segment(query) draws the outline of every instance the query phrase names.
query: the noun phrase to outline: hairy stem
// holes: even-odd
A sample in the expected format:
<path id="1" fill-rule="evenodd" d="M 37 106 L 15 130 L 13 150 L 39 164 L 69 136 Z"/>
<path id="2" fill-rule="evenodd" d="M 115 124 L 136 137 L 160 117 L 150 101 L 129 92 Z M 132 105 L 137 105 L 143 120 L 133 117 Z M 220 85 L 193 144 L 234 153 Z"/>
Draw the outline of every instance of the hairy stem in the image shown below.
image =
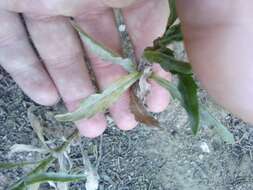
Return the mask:
<path id="1" fill-rule="evenodd" d="M 131 59 L 133 63 L 137 65 L 137 59 L 135 53 L 134 47 L 133 45 L 125 23 L 123 15 L 122 10 L 118 8 L 114 8 L 113 11 L 115 20 L 117 27 L 118 32 L 120 37 L 121 45 L 123 52 L 123 56 Z"/>
<path id="2" fill-rule="evenodd" d="M 130 107 L 131 111 L 135 116 L 136 120 L 149 126 L 158 126 L 159 122 L 150 115 L 146 108 L 146 100 L 148 95 L 150 91 L 150 85 L 148 82 L 148 78 L 151 76 L 152 72 L 152 66 L 150 62 L 148 61 L 143 57 L 142 57 L 138 61 L 135 52 L 134 47 L 133 45 L 124 20 L 123 14 L 121 9 L 115 8 L 113 10 L 115 21 L 119 35 L 121 43 L 121 46 L 123 50 L 123 56 L 132 60 L 132 62 L 136 65 L 137 71 L 141 72 L 143 74 L 142 75 L 139 81 L 138 81 L 131 87 L 130 92 Z"/>

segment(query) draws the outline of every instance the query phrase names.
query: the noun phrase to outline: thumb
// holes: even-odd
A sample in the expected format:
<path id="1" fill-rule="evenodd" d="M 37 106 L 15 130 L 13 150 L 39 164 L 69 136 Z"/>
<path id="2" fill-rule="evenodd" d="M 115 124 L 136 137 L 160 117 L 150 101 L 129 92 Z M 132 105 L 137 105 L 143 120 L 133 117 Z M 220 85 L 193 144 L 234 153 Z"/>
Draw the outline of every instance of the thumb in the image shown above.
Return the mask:
<path id="1" fill-rule="evenodd" d="M 184 39 L 188 55 L 196 75 L 201 82 L 203 86 L 215 100 L 226 108 L 246 121 L 253 123 L 253 105 L 252 101 L 253 91 L 252 85 L 253 81 L 253 63 L 252 65 L 253 56 L 252 52 L 253 46 L 253 40 L 252 36 L 253 26 L 249 18 L 253 18 L 253 11 L 252 13 L 253 4 L 252 0 L 244 0 L 242 4 L 238 1 L 227 1 L 214 0 L 210 1 L 196 0 L 177 0 L 177 11 L 182 23 L 182 28 L 184 35 Z"/>
<path id="2" fill-rule="evenodd" d="M 114 8 L 122 8 L 127 7 L 131 5 L 135 2 L 137 2 L 137 0 L 102 0 L 103 3 L 108 6 Z"/>

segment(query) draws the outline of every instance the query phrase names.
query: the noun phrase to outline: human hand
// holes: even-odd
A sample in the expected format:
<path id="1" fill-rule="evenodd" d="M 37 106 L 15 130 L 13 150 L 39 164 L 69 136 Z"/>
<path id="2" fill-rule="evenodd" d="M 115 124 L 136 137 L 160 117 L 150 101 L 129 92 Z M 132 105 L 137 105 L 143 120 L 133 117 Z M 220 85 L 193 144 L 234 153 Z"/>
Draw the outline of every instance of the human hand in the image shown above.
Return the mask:
<path id="1" fill-rule="evenodd" d="M 240 1 L 222 0 L 224 1 L 214 0 L 210 1 L 206 0 L 177 0 L 177 11 L 182 23 L 182 28 L 184 35 L 184 39 L 188 55 L 194 71 L 200 81 L 214 99 L 230 111 L 236 114 L 246 121 L 253 123 L 253 103 L 252 99 L 253 95 L 253 62 L 252 64 L 253 56 L 253 11 L 253 1 L 249 0 Z"/>
<path id="2" fill-rule="evenodd" d="M 120 44 L 113 17 L 112 11 L 108 6 L 126 6 L 133 2 L 132 5 L 124 9 L 127 27 L 134 43 L 137 56 L 140 57 L 145 47 L 152 45 L 152 41 L 163 33 L 166 26 L 168 15 L 168 7 L 167 0 L 96 0 L 75 0 L 71 1 L 57 0 L 39 0 L 35 1 L 27 0 L 0 0 L 0 22 L 2 25 L 0 29 L 0 63 L 12 76 L 28 96 L 38 103 L 45 105 L 51 105 L 57 102 L 61 96 L 70 111 L 76 108 L 81 100 L 94 92 L 84 61 L 84 54 L 81 43 L 76 32 L 71 25 L 67 17 L 74 17 L 75 21 L 89 34 L 98 41 L 109 47 L 115 51 L 120 52 Z M 102 61 L 86 49 L 87 55 L 91 61 L 94 70 L 100 87 L 104 89 L 114 81 L 127 73 L 120 66 L 108 64 Z M 137 124 L 132 113 L 129 111 L 129 97 L 127 92 L 121 99 L 110 108 L 110 112 L 119 128 L 126 130 L 134 128 Z M 106 122 L 103 114 L 97 114 L 95 117 L 88 120 L 82 120 L 76 123 L 81 134 L 88 137 L 94 137 L 100 135 L 106 129 Z M 151 111 L 155 112 L 159 112 L 166 108 L 169 102 L 169 98 L 167 91 L 152 83 L 151 93 L 148 98 L 148 105 Z M 31 45 L 23 23 L 17 12 L 23 13 L 24 21 L 33 43 L 39 55 L 37 55 Z M 157 66 L 154 69 L 159 75 L 168 79 L 170 78 L 170 74 L 163 71 Z"/>

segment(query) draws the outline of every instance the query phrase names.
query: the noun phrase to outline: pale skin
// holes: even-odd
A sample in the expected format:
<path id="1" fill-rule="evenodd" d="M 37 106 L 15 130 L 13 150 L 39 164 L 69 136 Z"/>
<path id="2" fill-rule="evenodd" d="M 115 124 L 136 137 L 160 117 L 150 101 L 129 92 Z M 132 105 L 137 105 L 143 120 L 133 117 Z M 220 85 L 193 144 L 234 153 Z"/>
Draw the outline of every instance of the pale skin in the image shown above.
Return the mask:
<path id="1" fill-rule="evenodd" d="M 94 92 L 85 64 L 83 46 L 86 54 L 90 59 L 101 90 L 126 73 L 120 66 L 105 63 L 91 53 L 80 40 L 69 22 L 68 17 L 73 17 L 80 26 L 95 39 L 114 50 L 120 53 L 120 43 L 110 7 L 119 7 L 123 8 L 127 26 L 135 47 L 136 54 L 139 58 L 145 47 L 152 45 L 152 41 L 164 32 L 169 13 L 167 0 L 75 0 L 71 1 L 63 0 L 0 0 L 0 63 L 12 76 L 28 96 L 38 103 L 44 105 L 53 105 L 62 97 L 67 107 L 70 111 L 76 108 L 81 100 Z M 215 100 L 226 108 L 245 120 L 253 123 L 253 107 L 251 97 L 253 97 L 253 66 L 251 62 L 253 57 L 251 53 L 253 41 L 253 27 L 252 18 L 253 2 L 249 0 L 240 0 L 236 1 L 226 0 L 221 1 L 215 0 L 177 0 L 178 13 L 182 23 L 187 52 L 195 73 L 203 85 Z M 123 130 L 133 129 L 137 124 L 129 108 L 129 96 L 126 92 L 123 97 L 109 109 L 118 127 Z M 102 134 L 106 127 L 105 116 L 101 113 L 90 119 L 78 121 L 76 125 L 82 135 L 93 138 Z M 152 92 L 148 98 L 148 105 L 151 112 L 162 112 L 169 105 L 169 96 L 167 92 L 152 82 Z M 29 41 L 22 22 L 17 13 L 22 13 L 33 43 L 41 59 L 38 58 Z M 160 76 L 170 79 L 171 75 L 163 71 L 156 65 L 153 70 Z"/>

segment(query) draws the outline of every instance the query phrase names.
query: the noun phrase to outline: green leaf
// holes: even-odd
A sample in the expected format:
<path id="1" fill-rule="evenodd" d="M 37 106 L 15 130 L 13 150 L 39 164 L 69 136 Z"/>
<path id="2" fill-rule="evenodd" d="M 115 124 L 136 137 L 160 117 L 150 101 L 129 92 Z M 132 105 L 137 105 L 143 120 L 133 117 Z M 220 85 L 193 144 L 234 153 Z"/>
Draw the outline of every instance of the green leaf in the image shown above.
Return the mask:
<path id="1" fill-rule="evenodd" d="M 25 190 L 27 186 L 39 183 L 39 184 L 44 183 L 49 181 L 56 182 L 77 182 L 81 180 L 85 180 L 86 179 L 86 175 L 82 174 L 75 175 L 71 174 L 63 173 L 44 172 L 46 173 L 41 173 L 28 176 L 24 179 L 18 188 L 15 188 L 15 190 Z"/>
<path id="2" fill-rule="evenodd" d="M 188 114 L 191 125 L 192 131 L 195 136 L 199 130 L 200 120 L 199 105 L 197 93 L 197 88 L 198 88 L 192 76 L 193 75 L 178 75 L 179 79 L 179 84 L 178 88 L 181 93 L 183 101 L 183 105 L 186 110 Z"/>
<path id="3" fill-rule="evenodd" d="M 33 162 L 21 162 L 19 163 L 0 163 L 0 169 L 10 169 L 22 167 L 29 165 L 34 165 L 37 163 Z"/>
<path id="4" fill-rule="evenodd" d="M 122 66 L 123 68 L 129 72 L 137 71 L 135 66 L 131 60 L 127 58 L 123 58 L 119 55 L 108 48 L 97 42 L 80 28 L 78 25 L 73 22 L 71 22 L 74 27 L 79 33 L 81 37 L 81 38 L 85 44 L 89 49 L 89 50 L 100 58 L 105 61 L 108 61 L 113 64 L 118 64 Z"/>
<path id="5" fill-rule="evenodd" d="M 85 180 L 86 179 L 86 175 L 82 174 L 75 174 L 59 173 L 48 172 L 46 173 L 41 173 L 33 175 L 30 176 L 25 179 L 24 182 L 27 185 L 29 185 L 37 183 L 41 183 L 49 181 L 58 182 L 76 182 L 81 180 Z"/>
<path id="6" fill-rule="evenodd" d="M 176 74 L 192 74 L 192 70 L 190 64 L 186 62 L 177 60 L 172 56 L 171 55 L 167 55 L 164 53 L 157 51 L 145 50 L 144 53 L 145 58 L 149 61 L 155 63 L 159 63 L 164 70 L 169 71 Z"/>
<path id="7" fill-rule="evenodd" d="M 170 92 L 170 94 L 174 100 L 178 100 L 181 103 L 183 103 L 183 100 L 181 95 L 180 92 L 175 85 L 174 85 L 169 81 L 156 75 L 152 75 L 151 78 L 152 79 L 155 81 L 161 86 L 166 89 Z"/>
<path id="8" fill-rule="evenodd" d="M 175 56 L 174 51 L 166 47 L 160 47 L 162 48 L 157 49 L 157 51 L 167 55 L 170 56 L 174 57 Z"/>
<path id="9" fill-rule="evenodd" d="M 154 80 L 161 86 L 168 90 L 173 98 L 173 99 L 177 99 L 185 109 L 187 111 L 188 115 L 191 125 L 192 130 L 194 135 L 196 135 L 199 129 L 200 121 L 199 110 L 199 106 L 197 94 L 197 86 L 194 80 L 191 75 L 180 75 L 179 78 L 179 84 L 178 88 L 172 84 L 172 83 L 167 80 L 162 78 L 155 75 L 153 75 L 152 78 Z"/>
<path id="10" fill-rule="evenodd" d="M 165 47 L 171 43 L 173 42 L 182 41 L 183 39 L 183 35 L 181 31 L 181 24 L 177 24 L 175 25 L 174 25 L 168 29 L 163 37 L 159 39 L 159 45 L 163 47 Z"/>
<path id="11" fill-rule="evenodd" d="M 234 144 L 235 142 L 233 134 L 230 132 L 228 130 L 220 121 L 216 120 L 214 116 L 209 112 L 205 106 L 206 105 L 200 104 L 200 112 L 201 120 L 206 124 L 210 126 L 213 126 L 215 131 L 224 141 L 225 142 L 230 144 Z M 152 75 L 151 79 L 155 80 L 159 85 L 163 87 L 169 91 L 171 95 L 174 100 L 178 100 L 183 106 L 183 99 L 181 94 L 177 87 L 167 80 L 155 75 Z"/>
<path id="12" fill-rule="evenodd" d="M 204 105 L 202 105 L 200 106 L 201 112 L 201 118 L 207 125 L 212 126 L 213 126 L 213 130 L 220 136 L 223 141 L 229 144 L 235 144 L 235 140 L 233 134 L 219 121 L 206 109 Z"/>
<path id="13" fill-rule="evenodd" d="M 62 121 L 74 121 L 79 120 L 83 118 L 89 118 L 95 115 L 96 113 L 105 111 L 108 108 L 115 102 L 119 99 L 122 94 L 129 88 L 140 78 L 141 74 L 137 72 L 134 72 L 130 74 L 121 78 L 106 89 L 100 94 L 96 94 L 92 95 L 87 98 L 82 102 L 81 103 L 78 109 L 73 112 L 68 113 L 55 116 L 57 120 Z"/>
<path id="14" fill-rule="evenodd" d="M 152 78 L 154 80 L 160 85 L 169 91 L 173 99 L 177 99 L 185 109 L 187 111 L 192 130 L 194 135 L 196 135 L 199 129 L 200 121 L 199 106 L 197 94 L 197 86 L 194 80 L 191 75 L 183 75 L 179 76 L 179 84 L 178 88 L 168 81 L 167 80 L 157 76 L 153 75 Z"/>
<path id="15" fill-rule="evenodd" d="M 53 156 L 49 156 L 49 157 L 39 163 L 36 167 L 37 168 L 34 168 L 31 172 L 30 171 L 28 175 L 30 175 L 46 171 L 49 167 L 50 165 L 55 159 Z"/>
<path id="16" fill-rule="evenodd" d="M 170 14 L 168 22 L 167 27 L 169 27 L 175 22 L 177 18 L 176 7 L 176 0 L 168 0 L 169 2 Z"/>
<path id="17" fill-rule="evenodd" d="M 33 175 L 46 171 L 48 169 L 50 165 L 55 159 L 53 156 L 49 156 L 49 157 L 41 161 L 32 171 L 27 174 L 27 176 Z M 24 178 L 18 180 L 9 187 L 10 190 L 21 190 L 25 189 L 24 182 Z"/>

